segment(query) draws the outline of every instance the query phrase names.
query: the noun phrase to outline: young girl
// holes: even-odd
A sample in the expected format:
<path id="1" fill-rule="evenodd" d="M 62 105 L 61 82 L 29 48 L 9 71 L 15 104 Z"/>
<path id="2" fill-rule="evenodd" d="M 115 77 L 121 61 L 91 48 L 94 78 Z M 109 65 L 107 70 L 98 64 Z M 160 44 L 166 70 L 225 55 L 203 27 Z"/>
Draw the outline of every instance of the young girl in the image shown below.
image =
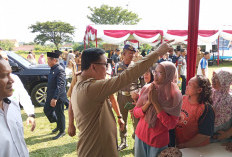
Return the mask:
<path id="1" fill-rule="evenodd" d="M 152 73 L 152 68 L 148 68 L 150 69 L 145 73 L 143 75 L 143 80 L 145 85 L 148 84 L 152 83 L 154 81 L 154 77 Z M 135 106 L 137 102 L 139 97 L 139 92 L 141 91 L 136 91 L 138 92 L 131 92 L 131 98 L 134 100 L 133 103 Z"/>
<path id="2" fill-rule="evenodd" d="M 176 136 L 177 147 L 180 148 L 192 147 L 196 147 L 205 145 L 209 143 L 210 136 L 212 136 L 214 127 L 214 112 L 211 106 L 212 102 L 211 97 L 212 89 L 211 85 L 209 81 L 206 77 L 202 76 L 197 76 L 192 78 L 191 78 L 188 83 L 186 90 L 186 94 L 183 98 L 183 104 L 182 106 L 180 119 L 175 130 Z"/>
<path id="3" fill-rule="evenodd" d="M 179 90 L 177 85 L 172 81 L 176 80 L 176 68 L 174 64 L 170 62 L 166 61 L 157 65 L 156 69 L 153 71 L 154 79 L 153 83 L 145 85 L 142 89 L 140 95 L 139 99 L 134 110 L 134 116 L 137 118 L 141 118 L 137 126 L 135 134 L 136 134 L 135 141 L 135 157 L 141 157 L 158 156 L 159 152 L 166 148 L 169 142 L 169 130 L 174 128 L 176 126 L 180 112 L 182 101 L 182 96 Z"/>
<path id="4" fill-rule="evenodd" d="M 148 84 L 153 82 L 154 81 L 154 77 L 152 73 L 152 68 L 150 68 L 143 76 L 145 84 Z"/>

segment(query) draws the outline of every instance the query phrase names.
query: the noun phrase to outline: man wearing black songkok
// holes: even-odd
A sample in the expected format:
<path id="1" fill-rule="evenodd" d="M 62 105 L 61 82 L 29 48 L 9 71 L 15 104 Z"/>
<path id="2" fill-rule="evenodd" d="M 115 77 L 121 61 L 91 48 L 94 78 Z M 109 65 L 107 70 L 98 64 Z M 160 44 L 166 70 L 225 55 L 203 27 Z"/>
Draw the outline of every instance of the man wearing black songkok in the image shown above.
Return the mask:
<path id="1" fill-rule="evenodd" d="M 56 133 L 58 131 L 60 132 L 54 137 L 51 139 L 55 140 L 65 135 L 65 122 L 64 107 L 64 103 L 65 103 L 67 99 L 66 94 L 66 88 L 65 71 L 63 67 L 59 64 L 59 56 L 61 55 L 61 51 L 55 50 L 55 52 L 47 52 L 47 62 L 50 67 L 51 67 L 50 72 L 48 76 L 47 93 L 47 97 L 46 102 L 44 108 L 44 112 L 50 122 L 51 123 L 55 122 L 57 123 L 57 127 L 53 130 L 52 129 L 52 133 Z"/>

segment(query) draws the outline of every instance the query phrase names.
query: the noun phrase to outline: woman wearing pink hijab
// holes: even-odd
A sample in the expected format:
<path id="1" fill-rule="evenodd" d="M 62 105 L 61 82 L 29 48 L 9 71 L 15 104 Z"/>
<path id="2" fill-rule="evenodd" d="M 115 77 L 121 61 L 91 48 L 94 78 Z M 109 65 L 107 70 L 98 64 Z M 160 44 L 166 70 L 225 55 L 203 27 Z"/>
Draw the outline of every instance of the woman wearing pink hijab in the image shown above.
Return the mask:
<path id="1" fill-rule="evenodd" d="M 140 119 L 135 132 L 136 135 L 135 140 L 135 157 L 144 157 L 157 156 L 163 149 L 167 148 L 169 141 L 169 130 L 175 128 L 179 118 L 182 102 L 182 96 L 180 91 L 176 83 L 175 84 L 177 71 L 175 65 L 171 62 L 166 61 L 157 65 L 156 69 L 153 70 L 154 80 L 153 82 L 144 86 L 141 91 L 140 96 L 137 102 L 133 112 L 135 117 Z"/>
<path id="2" fill-rule="evenodd" d="M 41 54 L 38 60 L 38 64 L 46 64 L 44 56 L 44 54 Z"/>

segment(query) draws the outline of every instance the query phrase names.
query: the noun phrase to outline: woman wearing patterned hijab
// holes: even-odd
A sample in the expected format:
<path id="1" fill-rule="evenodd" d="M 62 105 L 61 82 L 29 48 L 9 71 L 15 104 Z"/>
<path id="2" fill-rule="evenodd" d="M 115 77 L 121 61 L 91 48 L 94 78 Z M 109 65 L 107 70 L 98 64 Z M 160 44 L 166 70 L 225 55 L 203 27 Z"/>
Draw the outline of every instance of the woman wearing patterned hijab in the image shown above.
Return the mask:
<path id="1" fill-rule="evenodd" d="M 227 68 L 220 68 L 213 72 L 212 83 L 213 89 L 213 93 L 212 97 L 213 101 L 213 106 L 215 113 L 215 123 L 214 130 L 215 134 L 214 138 L 218 140 L 223 140 L 228 138 L 232 136 L 232 92 L 230 88 L 230 86 L 232 83 L 232 70 L 231 70 Z"/>

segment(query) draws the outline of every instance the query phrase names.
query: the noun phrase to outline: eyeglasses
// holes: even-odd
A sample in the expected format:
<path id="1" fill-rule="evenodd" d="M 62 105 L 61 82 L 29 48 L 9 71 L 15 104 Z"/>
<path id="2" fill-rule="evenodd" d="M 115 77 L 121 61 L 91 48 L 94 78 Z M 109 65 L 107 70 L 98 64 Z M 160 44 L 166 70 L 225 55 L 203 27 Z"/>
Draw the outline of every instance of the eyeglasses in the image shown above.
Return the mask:
<path id="1" fill-rule="evenodd" d="M 152 70 L 152 74 L 155 75 L 164 75 L 164 73 L 155 71 L 156 70 Z"/>
<path id="2" fill-rule="evenodd" d="M 107 69 L 108 66 L 108 63 L 92 63 L 94 64 L 105 65 Z"/>

